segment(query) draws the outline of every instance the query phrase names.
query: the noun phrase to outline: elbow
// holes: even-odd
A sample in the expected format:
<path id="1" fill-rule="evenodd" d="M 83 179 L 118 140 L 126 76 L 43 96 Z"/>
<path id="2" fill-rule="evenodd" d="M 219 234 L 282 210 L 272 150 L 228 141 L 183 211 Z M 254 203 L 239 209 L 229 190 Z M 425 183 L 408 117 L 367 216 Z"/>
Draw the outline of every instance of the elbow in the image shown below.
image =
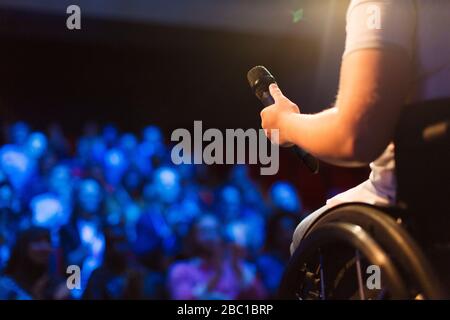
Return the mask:
<path id="1" fill-rule="evenodd" d="M 375 160 L 380 156 L 384 149 L 373 137 L 363 137 L 365 135 L 351 134 L 342 145 L 343 147 L 343 157 L 347 162 L 356 163 L 362 165 L 366 165 Z"/>

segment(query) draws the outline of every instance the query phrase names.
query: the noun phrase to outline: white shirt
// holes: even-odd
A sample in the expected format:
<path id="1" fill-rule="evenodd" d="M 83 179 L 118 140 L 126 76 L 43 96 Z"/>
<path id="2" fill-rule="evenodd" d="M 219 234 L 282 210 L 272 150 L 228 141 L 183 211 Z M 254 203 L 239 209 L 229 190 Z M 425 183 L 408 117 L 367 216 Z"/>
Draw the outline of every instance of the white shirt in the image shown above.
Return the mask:
<path id="1" fill-rule="evenodd" d="M 404 104 L 446 97 L 450 97 L 450 0 L 352 0 L 347 12 L 346 45 L 343 58 L 357 50 L 373 48 L 401 48 L 405 53 L 405 58 L 410 59 L 413 66 L 414 74 L 412 78 L 408 101 Z M 368 180 L 356 187 L 338 195 L 327 201 L 327 206 L 332 206 L 345 202 L 362 202 L 379 205 L 391 205 L 395 204 L 396 191 L 395 166 L 394 156 L 395 146 L 391 143 L 385 151 L 377 160 L 370 164 L 372 171 Z"/>

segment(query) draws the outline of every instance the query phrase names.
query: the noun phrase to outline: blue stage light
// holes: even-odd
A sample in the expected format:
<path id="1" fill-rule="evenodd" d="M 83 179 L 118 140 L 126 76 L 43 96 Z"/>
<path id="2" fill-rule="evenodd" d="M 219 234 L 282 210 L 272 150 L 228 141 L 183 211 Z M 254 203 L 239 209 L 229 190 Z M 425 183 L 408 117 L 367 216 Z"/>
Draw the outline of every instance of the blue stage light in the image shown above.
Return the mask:
<path id="1" fill-rule="evenodd" d="M 52 194 L 45 193 L 37 196 L 33 198 L 30 204 L 31 209 L 32 213 L 32 218 L 33 224 L 39 226 L 49 228 L 57 226 L 62 222 L 61 220 L 64 214 L 63 209 L 62 203 L 57 197 Z"/>
<path id="2" fill-rule="evenodd" d="M 36 159 L 40 158 L 45 152 L 46 152 L 48 143 L 47 142 L 47 138 L 43 133 L 39 132 L 32 132 L 34 133 L 30 134 L 27 140 L 25 147 L 26 152 L 31 158 Z"/>
<path id="3" fill-rule="evenodd" d="M 299 212 L 302 208 L 301 201 L 294 186 L 287 182 L 277 182 L 272 185 L 270 191 L 270 195 L 272 202 L 275 206 L 275 207 L 285 211 L 295 213 Z"/>

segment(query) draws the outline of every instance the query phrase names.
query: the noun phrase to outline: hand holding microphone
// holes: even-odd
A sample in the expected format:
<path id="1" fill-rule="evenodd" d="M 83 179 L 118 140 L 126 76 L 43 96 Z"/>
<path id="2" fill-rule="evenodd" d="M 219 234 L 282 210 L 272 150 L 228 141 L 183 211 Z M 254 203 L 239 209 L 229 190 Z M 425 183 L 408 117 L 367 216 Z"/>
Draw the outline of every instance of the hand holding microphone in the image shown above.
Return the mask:
<path id="1" fill-rule="evenodd" d="M 276 83 L 269 84 L 269 91 L 274 100 L 274 104 L 263 109 L 260 114 L 262 122 L 261 124 L 262 128 L 267 129 L 266 134 L 268 138 L 272 140 L 271 138 L 270 131 L 272 129 L 281 129 L 283 124 L 286 120 L 286 118 L 290 117 L 295 114 L 299 114 L 300 111 L 297 105 L 289 100 L 284 96 Z M 280 130 L 278 140 L 279 144 L 284 147 L 292 147 L 293 145 L 290 141 L 285 130 Z"/>
<path id="2" fill-rule="evenodd" d="M 280 129 L 282 124 L 286 118 L 291 116 L 296 113 L 300 113 L 298 106 L 284 96 L 276 83 L 275 79 L 265 67 L 261 66 L 257 66 L 248 71 L 247 78 L 250 86 L 257 97 L 263 104 L 266 108 L 261 113 L 262 123 L 262 127 L 269 130 L 266 131 L 266 135 L 270 138 L 270 129 Z M 316 158 L 311 155 L 297 146 L 293 145 L 292 149 L 296 154 L 313 173 L 317 173 L 319 169 L 319 164 Z M 281 129 L 278 143 L 283 146 L 292 145 L 285 134 Z"/>

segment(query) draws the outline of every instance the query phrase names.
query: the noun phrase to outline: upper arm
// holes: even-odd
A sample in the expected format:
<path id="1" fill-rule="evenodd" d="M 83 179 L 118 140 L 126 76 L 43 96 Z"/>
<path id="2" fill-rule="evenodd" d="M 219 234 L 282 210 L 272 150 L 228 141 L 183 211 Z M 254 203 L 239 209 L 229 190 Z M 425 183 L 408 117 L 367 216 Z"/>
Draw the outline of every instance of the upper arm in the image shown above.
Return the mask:
<path id="1" fill-rule="evenodd" d="M 342 63 L 340 87 L 336 104 L 341 122 L 348 131 L 348 135 L 353 138 L 353 151 L 358 161 L 369 162 L 374 160 L 392 140 L 397 122 L 404 104 L 409 82 L 410 66 L 402 52 L 391 50 L 368 49 L 355 52 L 346 57 Z"/>
<path id="2" fill-rule="evenodd" d="M 369 162 L 375 159 L 392 140 L 396 124 L 402 107 L 405 103 L 409 87 L 412 68 L 413 44 L 415 21 L 415 11 L 411 0 L 381 0 L 377 1 L 357 0 L 350 5 L 347 17 L 347 31 L 346 48 L 342 63 L 339 90 L 336 105 L 339 111 L 340 118 L 352 141 L 355 157 L 362 161 Z M 379 8 L 378 16 L 372 16 L 378 12 L 374 8 Z"/>

